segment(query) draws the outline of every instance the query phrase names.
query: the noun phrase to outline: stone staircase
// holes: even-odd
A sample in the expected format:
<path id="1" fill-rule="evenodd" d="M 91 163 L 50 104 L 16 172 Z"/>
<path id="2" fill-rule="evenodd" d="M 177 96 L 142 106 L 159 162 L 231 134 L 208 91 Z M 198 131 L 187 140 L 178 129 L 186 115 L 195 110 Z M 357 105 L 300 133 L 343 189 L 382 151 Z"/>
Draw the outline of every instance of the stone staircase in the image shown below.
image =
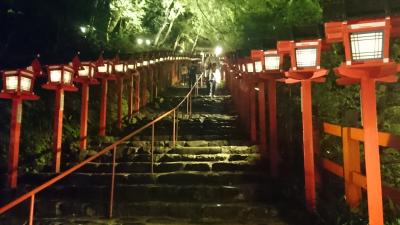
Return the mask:
<path id="1" fill-rule="evenodd" d="M 78 171 L 37 195 L 35 209 L 35 224 L 143 224 L 291 224 L 312 224 L 308 221 L 291 223 L 288 219 L 282 218 L 283 213 L 275 203 L 279 200 L 270 180 L 267 176 L 268 172 L 257 147 L 248 141 L 231 109 L 229 96 L 222 95 L 211 99 L 202 95 L 194 99 L 193 116 L 189 118 L 182 114 L 179 120 L 179 140 L 176 147 L 172 147 L 171 136 L 172 123 L 170 118 L 159 123 L 156 127 L 156 138 L 152 168 L 150 148 L 151 144 L 150 131 L 146 131 L 118 148 L 116 170 L 116 183 L 113 219 L 107 219 L 109 203 L 112 163 L 112 155 L 108 154 L 82 168 Z M 175 105 L 182 97 L 175 96 L 188 90 L 173 89 L 157 106 L 150 110 L 156 115 Z M 14 210 L 6 217 L 0 217 L 0 224 L 24 224 L 28 215 L 26 206 L 22 205 Z M 56 174 L 42 172 L 37 174 L 30 174 L 22 177 L 20 183 L 25 185 L 25 191 L 46 181 Z M 150 112 L 146 112 L 148 117 L 136 120 L 134 124 L 127 124 L 121 135 L 129 132 L 151 120 Z M 69 168 L 78 162 L 68 162 L 63 168 Z"/>

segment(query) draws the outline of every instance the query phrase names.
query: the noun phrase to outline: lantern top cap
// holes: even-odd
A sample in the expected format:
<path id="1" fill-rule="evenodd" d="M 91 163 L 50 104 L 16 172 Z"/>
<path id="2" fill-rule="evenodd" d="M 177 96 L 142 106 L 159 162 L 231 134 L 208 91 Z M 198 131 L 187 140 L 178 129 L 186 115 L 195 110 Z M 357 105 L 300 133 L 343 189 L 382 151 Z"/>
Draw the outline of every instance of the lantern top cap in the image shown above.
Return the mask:
<path id="1" fill-rule="evenodd" d="M 31 77 L 34 77 L 34 72 L 30 70 L 26 69 L 20 69 L 16 70 L 11 70 L 3 71 L 3 74 L 6 75 L 18 75 L 18 74 Z"/>
<path id="2" fill-rule="evenodd" d="M 276 49 L 270 49 L 265 51 L 264 50 L 264 55 L 277 55 L 278 54 L 278 50 Z"/>
<path id="3" fill-rule="evenodd" d="M 74 72 L 73 71 L 73 67 L 71 65 L 67 65 L 62 64 L 58 65 L 49 65 L 48 68 L 50 70 L 57 70 L 62 69 L 70 71 Z"/>

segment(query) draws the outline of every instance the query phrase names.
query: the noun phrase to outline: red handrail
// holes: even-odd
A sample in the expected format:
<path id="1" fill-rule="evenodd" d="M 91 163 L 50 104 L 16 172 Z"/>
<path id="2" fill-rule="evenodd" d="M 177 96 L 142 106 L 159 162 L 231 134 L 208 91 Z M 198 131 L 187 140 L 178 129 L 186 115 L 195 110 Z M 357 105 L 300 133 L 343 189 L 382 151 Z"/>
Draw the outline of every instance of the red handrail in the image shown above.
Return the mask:
<path id="1" fill-rule="evenodd" d="M 101 156 L 113 150 L 113 164 L 115 164 L 115 151 L 117 150 L 117 146 L 122 143 L 143 131 L 169 115 L 173 113 L 174 119 L 173 138 L 175 143 L 176 139 L 175 132 L 175 120 L 176 112 L 182 104 L 186 101 L 191 105 L 191 96 L 194 89 L 197 88 L 200 79 L 202 78 L 203 74 L 196 80 L 195 83 L 179 104 L 178 104 L 172 109 L 162 114 L 150 122 L 103 149 L 96 154 L 88 158 L 76 165 L 70 168 L 51 179 L 19 197 L 16 199 L 1 207 L 0 208 L 0 214 L 2 214 L 19 204 L 28 199 L 31 198 L 30 210 L 29 217 L 29 224 L 33 224 L 33 215 L 34 209 L 35 195 L 39 192 L 49 187 L 60 180 L 71 174 L 77 170 Z M 113 199 L 115 167 L 113 166 L 112 183 L 110 201 L 110 209 L 109 216 L 112 217 L 112 211 Z M 189 114 L 189 111 L 186 112 Z"/>

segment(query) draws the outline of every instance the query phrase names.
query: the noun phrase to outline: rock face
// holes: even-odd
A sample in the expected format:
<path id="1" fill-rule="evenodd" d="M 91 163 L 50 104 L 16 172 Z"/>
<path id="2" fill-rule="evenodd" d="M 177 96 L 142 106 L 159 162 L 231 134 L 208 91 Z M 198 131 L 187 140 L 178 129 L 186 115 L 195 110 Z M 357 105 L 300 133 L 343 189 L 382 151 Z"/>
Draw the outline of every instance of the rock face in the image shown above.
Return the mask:
<path id="1" fill-rule="evenodd" d="M 112 160 L 111 155 L 105 156 L 94 162 L 90 163 L 75 173 L 38 195 L 35 210 L 36 224 L 201 224 L 290 224 L 282 218 L 278 209 L 273 203 L 276 199 L 267 174 L 267 166 L 263 166 L 257 147 L 248 142 L 229 106 L 230 96 L 220 96 L 213 98 L 202 96 L 194 98 L 192 119 L 180 114 L 179 125 L 179 140 L 176 146 L 172 146 L 170 133 L 172 129 L 171 119 L 161 122 L 156 128 L 156 139 L 153 157 L 151 153 L 151 140 L 147 131 L 118 147 L 116 170 L 116 182 L 113 212 L 113 219 L 106 219 L 109 209 Z M 55 175 L 51 173 L 26 174 L 20 181 L 28 188 L 40 184 Z M 23 224 L 27 215 L 24 208 L 7 217 L 7 223 L 0 224 Z M 165 111 L 178 102 L 182 97 L 170 96 L 166 95 L 159 105 L 159 113 Z M 131 132 L 147 121 L 135 121 L 125 127 L 126 131 Z M 63 166 L 67 169 L 78 162 L 71 162 Z M 172 91 L 178 92 L 183 90 L 177 89 Z M 19 217 L 18 213 L 24 216 Z"/>

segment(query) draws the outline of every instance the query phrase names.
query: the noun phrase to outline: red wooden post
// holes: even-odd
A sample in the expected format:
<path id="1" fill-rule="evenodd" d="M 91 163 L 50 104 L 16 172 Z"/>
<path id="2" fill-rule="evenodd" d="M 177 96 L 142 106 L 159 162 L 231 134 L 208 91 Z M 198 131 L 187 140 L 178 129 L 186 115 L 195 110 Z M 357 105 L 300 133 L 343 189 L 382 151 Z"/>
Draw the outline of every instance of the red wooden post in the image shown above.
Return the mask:
<path id="1" fill-rule="evenodd" d="M 123 78 L 118 78 L 117 81 L 118 88 L 117 99 L 117 128 L 120 129 L 122 128 L 122 104 L 123 86 Z"/>
<path id="2" fill-rule="evenodd" d="M 13 98 L 12 101 L 11 122 L 10 133 L 9 154 L 8 157 L 8 180 L 7 178 L 8 187 L 13 188 L 17 188 L 18 165 L 19 152 L 20 136 L 20 131 L 22 116 L 22 98 Z"/>
<path id="3" fill-rule="evenodd" d="M 357 172 L 361 174 L 360 149 L 360 145 L 359 141 L 353 140 L 350 133 L 350 128 L 343 127 L 342 132 L 343 157 L 343 166 L 345 185 L 345 189 L 346 201 L 352 209 L 353 208 L 358 207 L 360 203 L 362 196 L 361 187 L 353 183 L 352 178 L 352 173 Z"/>
<path id="4" fill-rule="evenodd" d="M 247 88 L 249 99 L 248 97 L 248 102 L 250 113 L 248 120 L 249 124 L 250 133 L 251 141 L 253 142 L 257 142 L 257 113 L 256 98 L 256 94 L 253 85 L 248 84 L 248 90 Z"/>
<path id="5" fill-rule="evenodd" d="M 135 81 L 136 87 L 135 89 L 136 93 L 136 111 L 139 112 L 140 108 L 140 98 L 141 100 L 140 95 L 140 74 L 139 72 L 136 78 L 136 83 Z"/>
<path id="6" fill-rule="evenodd" d="M 135 79 L 133 75 L 131 75 L 129 82 L 129 91 L 128 108 L 128 114 L 130 118 L 133 114 L 134 106 L 134 79 Z"/>
<path id="7" fill-rule="evenodd" d="M 274 179 L 278 177 L 279 156 L 278 149 L 278 142 L 277 125 L 276 92 L 276 80 L 274 79 L 269 79 L 268 82 L 268 102 L 269 108 L 268 106 L 269 118 L 269 134 L 270 150 L 269 148 L 270 154 L 270 165 L 271 175 Z"/>
<path id="8" fill-rule="evenodd" d="M 82 87 L 81 106 L 81 119 L 80 123 L 81 127 L 80 132 L 80 148 L 81 150 L 85 150 L 87 145 L 87 130 L 88 110 L 89 90 L 89 83 L 85 83 L 87 82 L 83 83 L 82 82 Z"/>
<path id="9" fill-rule="evenodd" d="M 382 199 L 381 180 L 380 165 L 379 144 L 378 140 L 377 117 L 376 104 L 375 81 L 371 79 L 361 79 L 361 97 L 362 119 L 364 131 L 364 141 L 365 157 L 367 181 L 367 185 L 368 189 L 367 193 L 368 199 L 368 208 L 370 219 L 370 224 L 383 224 L 383 210 Z"/>
<path id="10" fill-rule="evenodd" d="M 259 112 L 258 111 L 259 120 L 259 127 L 260 133 L 259 131 L 260 146 L 260 150 L 264 156 L 267 152 L 267 137 L 266 124 L 265 95 L 265 83 L 262 81 L 258 83 L 258 90 L 259 88 L 258 95 L 258 106 Z"/>
<path id="11" fill-rule="evenodd" d="M 53 164 L 55 172 L 58 173 L 60 172 L 61 162 L 61 156 L 62 134 L 63 122 L 64 100 L 64 89 L 59 87 L 56 91 L 55 100 L 54 122 L 53 146 L 54 155 L 53 160 Z"/>
<path id="12" fill-rule="evenodd" d="M 311 80 L 302 80 L 301 83 L 301 98 L 303 129 L 303 143 L 304 159 L 305 181 L 306 206 L 309 211 L 314 211 L 316 207 L 316 199 L 315 180 L 314 161 L 313 138 L 312 113 L 312 108 L 311 85 Z"/>
<path id="13" fill-rule="evenodd" d="M 105 79 L 101 79 L 101 88 L 102 88 L 101 92 L 100 109 L 100 117 L 99 132 L 99 136 L 104 137 L 106 134 L 106 125 L 107 107 L 107 102 L 108 84 L 108 80 L 104 78 Z"/>

